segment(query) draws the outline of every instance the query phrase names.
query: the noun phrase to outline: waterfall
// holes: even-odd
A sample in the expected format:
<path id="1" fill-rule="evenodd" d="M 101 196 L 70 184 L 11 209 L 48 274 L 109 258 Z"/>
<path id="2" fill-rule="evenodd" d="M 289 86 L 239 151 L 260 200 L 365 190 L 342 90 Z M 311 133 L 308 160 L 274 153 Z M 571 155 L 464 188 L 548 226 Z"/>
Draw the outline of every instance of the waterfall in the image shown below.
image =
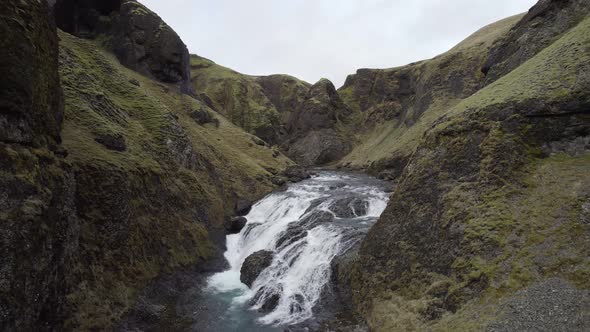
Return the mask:
<path id="1" fill-rule="evenodd" d="M 321 172 L 311 179 L 289 185 L 285 190 L 272 193 L 254 205 L 246 217 L 248 222 L 239 234 L 228 235 L 225 256 L 231 268 L 209 278 L 208 285 L 213 292 L 237 294 L 232 298 L 235 305 L 245 305 L 252 310 L 264 311 L 264 315 L 258 318 L 258 323 L 265 325 L 282 326 L 300 323 L 312 317 L 314 307 L 320 300 L 322 291 L 330 279 L 332 259 L 359 242 L 387 205 L 388 195 L 384 190 L 384 182 L 366 176 L 333 172 Z M 274 255 L 271 264 L 260 273 L 250 288 L 240 282 L 240 270 L 247 257 L 260 250 L 272 251 Z"/>

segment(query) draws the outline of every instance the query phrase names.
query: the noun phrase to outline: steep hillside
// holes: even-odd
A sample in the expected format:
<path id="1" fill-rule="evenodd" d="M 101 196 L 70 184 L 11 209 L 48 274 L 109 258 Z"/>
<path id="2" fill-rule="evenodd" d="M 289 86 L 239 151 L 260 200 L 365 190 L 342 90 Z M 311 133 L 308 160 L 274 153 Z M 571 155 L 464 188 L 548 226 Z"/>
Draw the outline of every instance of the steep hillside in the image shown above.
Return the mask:
<path id="1" fill-rule="evenodd" d="M 332 83 L 324 78 L 312 86 L 307 83 L 287 75 L 253 76 L 245 75 L 219 65 L 210 60 L 192 54 L 191 59 L 191 71 L 193 87 L 199 98 L 215 110 L 231 119 L 233 123 L 258 136 L 270 144 L 276 145 L 291 158 L 304 166 L 324 165 L 338 160 L 350 151 L 350 142 L 343 129 L 346 123 L 350 122 L 351 111 L 341 100 Z"/>
<path id="2" fill-rule="evenodd" d="M 26 330 L 45 329 L 59 323 L 66 315 L 66 294 L 72 278 L 68 273 L 68 269 L 76 253 L 78 221 L 74 207 L 75 187 L 72 167 L 64 158 L 66 153 L 60 146 L 60 133 L 63 116 L 63 100 L 57 67 L 58 55 L 57 37 L 55 27 L 47 13 L 46 2 L 7 0 L 0 7 L 0 76 L 0 196 L 0 326 L 0 330 Z"/>
<path id="3" fill-rule="evenodd" d="M 273 104 L 266 96 L 261 86 L 257 84 L 255 77 L 241 74 L 230 69 L 219 65 L 210 60 L 191 54 L 191 75 L 192 85 L 199 97 L 211 107 L 245 130 L 258 136 L 269 143 L 274 143 L 278 141 L 282 125 L 281 116 Z"/>
<path id="4" fill-rule="evenodd" d="M 425 130 L 445 112 L 463 99 L 478 91 L 485 76 L 480 70 L 492 45 L 510 29 L 523 15 L 518 15 L 490 25 L 478 31 L 448 52 L 432 59 L 392 69 L 359 69 L 356 74 L 349 76 L 344 85 L 338 92 L 346 103 L 357 112 L 357 128 L 362 128 L 355 138 L 357 143 L 352 152 L 340 161 L 342 165 L 355 168 L 369 168 L 373 173 L 384 172 L 383 176 L 394 178 L 398 176 Z"/>
<path id="5" fill-rule="evenodd" d="M 2 9 L 2 75 L 10 79 L 3 80 L 2 97 L 0 159 L 0 219 L 3 225 L 0 314 L 0 330 L 100 330 L 109 329 L 132 305 L 141 289 L 158 276 L 186 267 L 197 269 L 207 260 L 219 254 L 225 218 L 234 214 L 239 204 L 258 199 L 274 188 L 273 179 L 292 162 L 189 95 L 181 82 L 190 75 L 167 57 L 170 47 L 182 52 L 184 46 L 175 34 L 164 32 L 140 43 L 145 56 L 130 60 L 113 48 L 113 41 L 123 35 L 137 42 L 135 29 L 157 25 L 168 30 L 159 17 L 134 1 L 114 2 L 82 2 L 78 5 L 59 0 L 54 8 L 59 24 L 79 37 L 60 31 L 58 36 L 46 2 L 9 1 Z"/>
<path id="6" fill-rule="evenodd" d="M 559 328 L 565 330 L 584 330 L 590 323 L 587 316 L 590 267 L 590 227 L 588 223 L 590 199 L 590 176 L 586 170 L 590 164 L 590 79 L 590 20 L 586 6 L 586 18 L 569 30 L 563 30 L 548 47 L 534 54 L 515 69 L 432 119 L 410 143 L 402 135 L 392 147 L 401 145 L 411 153 L 387 208 L 362 244 L 359 256 L 347 272 L 357 306 L 375 331 L 408 330 L 478 330 L 496 328 L 503 330 L 551 330 L 552 320 L 530 320 L 519 315 L 519 311 L 501 311 L 502 303 L 510 304 L 516 291 L 531 286 L 529 301 L 537 306 L 535 315 L 549 317 L 554 307 L 547 298 L 564 298 L 558 305 L 571 308 L 567 319 L 560 321 Z M 571 1 L 565 4 L 575 21 L 580 13 L 570 10 L 580 3 Z M 549 277 L 565 286 L 547 288 Z M 544 17 L 555 17 L 555 13 L 547 12 Z M 561 10 L 549 5 L 548 11 Z M 555 27 L 547 22 L 546 28 L 551 30 Z M 522 20 L 515 27 L 524 25 Z"/>
<path id="7" fill-rule="evenodd" d="M 69 154 L 79 188 L 76 201 L 81 227 L 78 252 L 84 265 L 76 266 L 81 282 L 68 297 L 72 305 L 79 308 L 72 323 L 84 328 L 106 326 L 123 313 L 133 298 L 136 283 L 142 283 L 165 271 L 207 259 L 215 250 L 207 231 L 220 232 L 225 216 L 231 215 L 239 197 L 252 201 L 272 190 L 271 178 L 286 167 L 291 161 L 267 147 L 256 144 L 257 140 L 191 97 L 177 92 L 174 87 L 153 81 L 121 66 L 113 55 L 104 50 L 95 42 L 82 40 L 61 32 L 60 68 L 66 101 L 63 143 Z"/>

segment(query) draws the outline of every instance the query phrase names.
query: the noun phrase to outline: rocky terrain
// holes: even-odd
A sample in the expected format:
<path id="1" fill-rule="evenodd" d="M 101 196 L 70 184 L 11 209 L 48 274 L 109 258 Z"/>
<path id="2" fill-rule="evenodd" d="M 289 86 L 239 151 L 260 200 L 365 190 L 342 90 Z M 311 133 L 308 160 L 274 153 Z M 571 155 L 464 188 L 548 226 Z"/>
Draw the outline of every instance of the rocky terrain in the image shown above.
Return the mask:
<path id="1" fill-rule="evenodd" d="M 405 66 L 386 69 L 359 69 L 338 89 L 327 79 L 311 84 L 287 75 L 252 76 L 239 73 L 189 52 L 179 36 L 153 12 L 135 0 L 72 0 L 28 1 L 6 0 L 0 9 L 0 95 L 0 220 L 3 229 L 0 244 L 0 330 L 110 330 L 129 315 L 149 329 L 176 315 L 171 294 L 164 296 L 171 303 L 154 306 L 147 299 L 158 299 L 158 287 L 173 283 L 184 284 L 219 259 L 225 233 L 240 231 L 248 205 L 289 180 L 300 180 L 309 175 L 292 166 L 331 166 L 364 171 L 396 183 L 386 210 L 359 246 L 335 262 L 332 279 L 347 314 L 364 321 L 373 331 L 540 330 L 590 329 L 588 290 L 590 281 L 590 2 L 583 0 L 541 0 L 528 12 L 486 26 L 444 54 Z M 347 327 L 335 321 L 329 328 L 344 331 Z M 544 319 L 557 315 L 568 322 Z M 249 267 L 250 280 L 259 272 Z"/>
<path id="2" fill-rule="evenodd" d="M 129 309 L 141 288 L 162 273 L 198 264 L 217 254 L 222 245 L 224 219 L 233 215 L 240 200 L 253 201 L 275 188 L 271 180 L 293 162 L 269 147 L 257 144 L 259 139 L 239 129 L 201 102 L 184 93 L 184 81 L 189 79 L 188 53 L 179 38 L 171 32 L 160 41 L 149 32 L 143 40 L 135 30 L 129 31 L 129 22 L 135 22 L 133 28 L 167 27 L 157 16 L 133 0 L 106 9 L 103 2 L 56 2 L 54 9 L 60 31 L 56 29 L 45 2 L 9 1 L 2 9 L 0 25 L 2 30 L 2 80 L 0 204 L 3 229 L 1 247 L 0 325 L 2 330 L 26 330 L 49 329 L 87 330 L 108 328 Z M 86 15 L 97 20 L 68 23 L 74 17 L 82 20 Z M 168 58 L 176 53 L 180 54 L 173 62 Z M 127 44 L 118 38 L 131 38 Z"/>

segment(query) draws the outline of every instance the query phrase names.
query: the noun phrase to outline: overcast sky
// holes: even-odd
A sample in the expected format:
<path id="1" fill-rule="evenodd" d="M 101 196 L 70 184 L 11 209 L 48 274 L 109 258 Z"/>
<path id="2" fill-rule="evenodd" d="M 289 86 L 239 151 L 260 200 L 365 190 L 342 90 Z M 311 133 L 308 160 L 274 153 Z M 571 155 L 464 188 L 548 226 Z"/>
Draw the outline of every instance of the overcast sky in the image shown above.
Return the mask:
<path id="1" fill-rule="evenodd" d="M 323 77 L 332 80 L 337 87 L 342 85 L 347 75 L 353 73 L 359 68 L 384 68 L 393 67 L 428 58 L 444 52 L 483 26 L 509 16 L 527 11 L 537 0 L 295 0 L 139 0 L 164 19 L 181 37 L 188 47 L 189 51 L 246 74 L 261 75 L 280 73 L 289 74 L 313 83 Z"/>

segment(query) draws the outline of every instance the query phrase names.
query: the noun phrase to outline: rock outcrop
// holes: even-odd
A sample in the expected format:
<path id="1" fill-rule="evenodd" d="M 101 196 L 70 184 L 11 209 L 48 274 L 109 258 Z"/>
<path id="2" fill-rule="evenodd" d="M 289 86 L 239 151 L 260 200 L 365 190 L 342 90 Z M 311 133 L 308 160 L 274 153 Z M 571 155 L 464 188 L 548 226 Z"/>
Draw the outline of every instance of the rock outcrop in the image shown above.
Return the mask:
<path id="1" fill-rule="evenodd" d="M 351 141 L 341 129 L 341 124 L 349 119 L 351 111 L 343 102 L 330 81 L 323 79 L 312 86 L 288 75 L 273 75 L 256 77 L 242 74 L 216 64 L 212 61 L 192 54 L 191 65 L 193 87 L 202 100 L 209 101 L 212 107 L 232 120 L 235 124 L 256 135 L 271 145 L 278 145 L 286 155 L 304 166 L 323 165 L 340 159 L 350 151 Z"/>
<path id="2" fill-rule="evenodd" d="M 108 40 L 107 46 L 111 48 L 121 63 L 132 69 L 166 83 L 178 84 L 182 92 L 191 94 L 190 79 L 190 63 L 188 49 L 177 34 L 157 15 L 137 1 L 133 0 L 111 0 L 107 1 L 87 0 L 58 0 L 55 4 L 54 10 L 58 27 L 64 31 L 83 38 L 95 38 L 102 35 Z"/>
<path id="3" fill-rule="evenodd" d="M 574 27 L 585 18 L 590 8 L 590 2 L 583 0 L 543 0 L 534 5 L 530 10 L 490 51 L 482 70 L 486 77 L 484 84 L 488 85 L 513 70 L 554 42 L 565 32 Z"/>
<path id="4" fill-rule="evenodd" d="M 240 281 L 250 287 L 258 277 L 263 270 L 270 266 L 272 262 L 275 254 L 271 251 L 264 250 L 260 250 L 248 256 L 242 265 L 240 272 Z"/>
<path id="5" fill-rule="evenodd" d="M 287 139 L 282 143 L 286 154 L 303 166 L 323 165 L 338 160 L 346 155 L 350 150 L 350 143 L 343 133 L 336 128 L 338 124 L 346 121 L 351 114 L 351 110 L 343 103 L 330 80 L 322 79 L 312 86 L 308 92 L 302 104 L 291 114 L 287 124 Z"/>
<path id="6" fill-rule="evenodd" d="M 485 60 L 491 47 L 518 21 L 521 14 L 495 23 L 483 28 L 447 52 L 432 59 L 414 63 L 401 67 L 386 69 L 359 69 L 354 75 L 349 75 L 344 85 L 338 91 L 345 103 L 357 113 L 361 121 L 354 124 L 357 141 L 351 153 L 341 160 L 340 164 L 348 167 L 368 169 L 373 174 L 384 173 L 382 177 L 395 178 L 399 176 L 420 139 L 425 129 L 429 127 L 448 110 L 480 89 L 485 77 L 481 71 L 481 65 Z"/>
<path id="7" fill-rule="evenodd" d="M 554 42 L 510 72 L 450 108 L 442 110 L 429 127 L 423 127 L 422 136 L 399 177 L 399 183 L 385 211 L 363 240 L 358 259 L 348 272 L 355 302 L 373 330 L 481 330 L 492 314 L 482 315 L 487 309 L 482 303 L 505 296 L 534 282 L 558 275 L 584 289 L 590 288 L 587 277 L 588 225 L 579 224 L 583 207 L 590 198 L 590 176 L 581 170 L 589 164 L 590 146 L 585 142 L 590 134 L 589 108 L 590 102 L 589 53 L 590 20 L 586 11 L 585 18 L 555 38 Z M 552 9 L 568 11 L 577 8 L 578 2 L 570 1 Z M 549 19 L 562 14 L 554 12 L 544 14 Z M 549 20 L 544 28 L 553 30 Z"/>
<path id="8" fill-rule="evenodd" d="M 48 14 L 46 1 L 20 1 L 6 0 L 0 8 L 0 74 L 2 78 L 0 85 L 0 224 L 2 228 L 0 239 L 0 330 L 49 330 L 59 327 L 67 316 L 69 306 L 65 297 L 73 283 L 73 276 L 69 273 L 73 266 L 73 257 L 76 253 L 79 222 L 76 216 L 75 196 L 76 188 L 72 167 L 64 158 L 66 153 L 59 144 L 61 140 L 60 132 L 63 118 L 63 100 L 58 71 L 58 40 L 53 21 Z"/>
<path id="9" fill-rule="evenodd" d="M 234 214 L 240 200 L 255 201 L 273 188 L 271 178 L 293 163 L 266 146 L 252 144 L 252 136 L 232 124 L 203 103 L 162 82 L 182 82 L 186 77 L 177 70 L 183 50 L 176 35 L 168 32 L 158 35 L 146 30 L 145 49 L 150 54 L 140 68 L 118 61 L 102 41 L 117 38 L 118 27 L 132 34 L 135 43 L 142 37 L 122 24 L 124 16 L 131 19 L 128 24 L 167 27 L 164 23 L 137 3 L 130 1 L 111 8 L 112 1 L 57 1 L 51 9 L 46 1 L 8 1 L 0 9 L 1 58 L 0 145 L 0 221 L 2 228 L 0 247 L 0 330 L 107 330 L 133 307 L 136 294 L 151 281 L 165 273 L 188 267 L 197 271 L 207 260 L 220 256 L 224 217 Z M 61 28 L 72 33 L 56 31 L 52 14 L 57 15 Z"/>

